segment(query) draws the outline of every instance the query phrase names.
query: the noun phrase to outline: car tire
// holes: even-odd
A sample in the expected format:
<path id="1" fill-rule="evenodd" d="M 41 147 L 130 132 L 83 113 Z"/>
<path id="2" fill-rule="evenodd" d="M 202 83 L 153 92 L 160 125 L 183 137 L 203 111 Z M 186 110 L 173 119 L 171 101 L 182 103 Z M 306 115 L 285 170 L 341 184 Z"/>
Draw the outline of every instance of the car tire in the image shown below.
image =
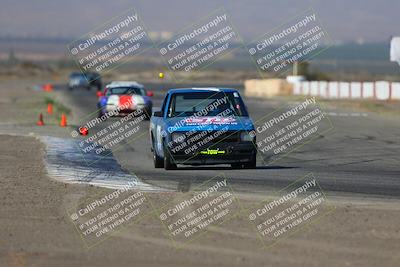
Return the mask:
<path id="1" fill-rule="evenodd" d="M 98 118 L 100 118 L 104 115 L 101 108 L 100 108 L 98 112 Z M 106 117 L 105 116 L 105 118 L 106 118 Z"/>
<path id="2" fill-rule="evenodd" d="M 172 158 L 166 144 L 164 144 L 164 156 L 163 161 L 164 169 L 166 170 L 170 170 L 177 169 L 177 165 L 173 163 L 172 162 L 173 159 Z"/>
<path id="3" fill-rule="evenodd" d="M 244 163 L 244 168 L 247 169 L 255 169 L 256 167 L 256 153 L 254 153 L 251 158 L 251 161 L 247 163 Z"/>
<path id="4" fill-rule="evenodd" d="M 151 150 L 153 154 L 153 159 L 154 167 L 157 168 L 163 168 L 164 166 L 164 161 L 162 157 L 158 156 L 155 150 L 155 148 L 153 135 L 151 132 Z"/>
<path id="5" fill-rule="evenodd" d="M 164 162 L 163 158 L 162 158 L 157 155 L 155 150 L 153 148 L 153 157 L 154 167 L 157 168 L 163 168 L 164 166 Z"/>
<path id="6" fill-rule="evenodd" d="M 148 108 L 150 109 L 146 109 L 145 112 L 146 113 L 145 116 L 145 120 L 150 120 L 151 118 L 152 112 L 152 108 Z"/>

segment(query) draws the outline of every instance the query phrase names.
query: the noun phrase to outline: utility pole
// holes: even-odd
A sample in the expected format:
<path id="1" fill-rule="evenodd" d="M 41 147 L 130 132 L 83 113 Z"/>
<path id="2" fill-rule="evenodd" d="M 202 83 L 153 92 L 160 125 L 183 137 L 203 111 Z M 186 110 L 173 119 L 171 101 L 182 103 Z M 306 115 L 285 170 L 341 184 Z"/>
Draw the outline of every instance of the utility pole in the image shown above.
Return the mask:
<path id="1" fill-rule="evenodd" d="M 295 61 L 293 65 L 293 75 L 296 76 L 298 75 L 298 61 Z"/>

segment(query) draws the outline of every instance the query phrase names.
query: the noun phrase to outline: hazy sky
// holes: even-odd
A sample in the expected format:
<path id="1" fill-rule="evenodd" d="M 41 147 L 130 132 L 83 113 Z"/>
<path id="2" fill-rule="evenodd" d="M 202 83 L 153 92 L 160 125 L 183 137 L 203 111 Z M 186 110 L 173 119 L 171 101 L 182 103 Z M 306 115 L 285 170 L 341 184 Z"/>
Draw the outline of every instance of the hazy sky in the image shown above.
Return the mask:
<path id="1" fill-rule="evenodd" d="M 51 36 L 76 37 L 86 33 L 127 9 L 134 7 L 150 31 L 169 31 L 176 32 L 195 22 L 221 6 L 225 7 L 241 35 L 246 39 L 253 39 L 273 29 L 308 8 L 313 7 L 324 24 L 325 28 L 335 41 L 359 41 L 386 42 L 391 35 L 400 35 L 400 0 L 240 0 L 229 1 L 225 0 L 166 0 L 162 1 L 138 0 L 0 0 L 0 36 L 8 35 L 17 36 Z"/>

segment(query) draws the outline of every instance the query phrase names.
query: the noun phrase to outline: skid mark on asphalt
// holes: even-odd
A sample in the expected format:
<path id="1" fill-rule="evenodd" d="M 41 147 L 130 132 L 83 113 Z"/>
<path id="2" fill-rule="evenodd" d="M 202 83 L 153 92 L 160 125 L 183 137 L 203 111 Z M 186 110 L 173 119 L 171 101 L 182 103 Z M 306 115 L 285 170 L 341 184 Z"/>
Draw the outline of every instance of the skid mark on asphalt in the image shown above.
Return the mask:
<path id="1" fill-rule="evenodd" d="M 326 112 L 324 113 L 330 116 L 343 117 L 368 117 L 368 114 L 366 113 L 362 113 L 354 112 L 350 113 L 338 112 Z"/>
<path id="2" fill-rule="evenodd" d="M 133 190 L 148 191 L 167 191 L 161 188 L 150 185 L 141 181 L 136 175 L 125 172 L 120 166 L 111 153 L 107 155 L 103 156 L 95 154 L 94 152 L 90 154 L 86 153 L 84 161 L 81 151 L 78 148 L 78 142 L 77 140 L 54 137 L 43 136 L 39 138 L 46 146 L 46 152 L 45 165 L 49 176 L 59 181 L 67 183 L 75 183 L 86 184 L 113 189 L 121 189 L 129 185 Z M 86 162 L 95 162 L 89 165 Z"/>

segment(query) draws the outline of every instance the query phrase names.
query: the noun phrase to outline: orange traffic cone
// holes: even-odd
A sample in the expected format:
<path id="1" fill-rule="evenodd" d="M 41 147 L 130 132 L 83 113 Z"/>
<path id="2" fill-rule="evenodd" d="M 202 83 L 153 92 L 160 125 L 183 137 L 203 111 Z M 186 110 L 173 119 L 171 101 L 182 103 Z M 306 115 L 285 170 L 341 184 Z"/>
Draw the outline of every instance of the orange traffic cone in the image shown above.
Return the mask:
<path id="1" fill-rule="evenodd" d="M 39 115 L 39 120 L 37 122 L 38 127 L 39 126 L 43 126 L 44 125 L 43 116 L 41 112 Z"/>
<path id="2" fill-rule="evenodd" d="M 62 113 L 60 125 L 62 127 L 66 127 L 67 125 L 67 118 L 65 114 L 63 113 Z"/>
<path id="3" fill-rule="evenodd" d="M 53 91 L 53 87 L 52 84 L 46 84 L 42 86 L 43 90 L 48 92 Z"/>
<path id="4" fill-rule="evenodd" d="M 48 103 L 47 109 L 47 113 L 50 114 L 54 113 L 53 112 L 53 105 L 50 103 Z"/>

